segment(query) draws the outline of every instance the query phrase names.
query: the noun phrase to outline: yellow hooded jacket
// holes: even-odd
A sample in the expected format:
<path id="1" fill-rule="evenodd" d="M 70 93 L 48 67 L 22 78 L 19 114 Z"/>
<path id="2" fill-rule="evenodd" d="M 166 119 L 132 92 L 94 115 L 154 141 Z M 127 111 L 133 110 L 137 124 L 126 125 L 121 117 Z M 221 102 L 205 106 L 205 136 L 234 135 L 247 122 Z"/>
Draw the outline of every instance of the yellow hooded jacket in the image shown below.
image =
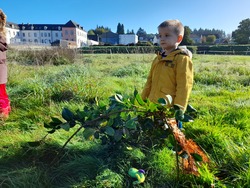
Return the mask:
<path id="1" fill-rule="evenodd" d="M 166 98 L 165 95 L 171 95 L 173 100 L 171 105 L 178 105 L 181 109 L 185 111 L 193 85 L 193 64 L 191 58 L 191 52 L 186 49 L 177 49 L 165 57 L 164 57 L 162 53 L 158 53 L 151 66 L 151 68 L 148 76 L 147 81 L 142 92 L 142 97 L 144 100 L 147 98 L 151 101 L 157 103 L 159 98 Z"/>

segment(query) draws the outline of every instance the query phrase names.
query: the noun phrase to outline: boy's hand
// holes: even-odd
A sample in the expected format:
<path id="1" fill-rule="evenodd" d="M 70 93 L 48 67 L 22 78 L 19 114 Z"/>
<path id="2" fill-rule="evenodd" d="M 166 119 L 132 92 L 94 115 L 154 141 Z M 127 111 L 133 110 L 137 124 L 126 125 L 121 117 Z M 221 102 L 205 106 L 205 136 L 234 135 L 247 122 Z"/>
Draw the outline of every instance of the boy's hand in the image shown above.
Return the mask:
<path id="1" fill-rule="evenodd" d="M 193 122 L 193 118 L 186 114 L 183 113 L 185 112 L 178 107 L 179 106 L 174 105 L 175 115 L 176 120 L 184 122 Z"/>
<path id="2" fill-rule="evenodd" d="M 178 106 L 174 105 L 175 115 L 176 120 L 182 121 L 183 119 L 184 121 L 184 114 L 183 110 L 181 110 Z"/>

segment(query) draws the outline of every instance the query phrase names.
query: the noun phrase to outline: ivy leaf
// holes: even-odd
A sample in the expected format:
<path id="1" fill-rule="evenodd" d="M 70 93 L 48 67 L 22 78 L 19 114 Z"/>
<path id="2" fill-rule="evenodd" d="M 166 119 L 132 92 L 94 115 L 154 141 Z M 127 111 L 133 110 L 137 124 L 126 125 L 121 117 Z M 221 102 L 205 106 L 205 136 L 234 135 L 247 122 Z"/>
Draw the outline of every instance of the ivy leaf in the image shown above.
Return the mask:
<path id="1" fill-rule="evenodd" d="M 191 155 L 192 155 L 195 160 L 195 161 L 199 161 L 199 162 L 203 161 L 202 156 L 200 156 L 200 155 L 196 153 L 192 153 Z"/>
<path id="2" fill-rule="evenodd" d="M 105 129 L 106 134 L 110 136 L 114 136 L 115 132 L 115 130 L 111 127 L 107 126 L 109 127 L 106 127 L 106 131 Z"/>
<path id="3" fill-rule="evenodd" d="M 64 108 L 62 112 L 62 117 L 67 121 L 68 121 L 72 120 L 74 115 L 73 114 L 69 109 L 65 108 Z"/>

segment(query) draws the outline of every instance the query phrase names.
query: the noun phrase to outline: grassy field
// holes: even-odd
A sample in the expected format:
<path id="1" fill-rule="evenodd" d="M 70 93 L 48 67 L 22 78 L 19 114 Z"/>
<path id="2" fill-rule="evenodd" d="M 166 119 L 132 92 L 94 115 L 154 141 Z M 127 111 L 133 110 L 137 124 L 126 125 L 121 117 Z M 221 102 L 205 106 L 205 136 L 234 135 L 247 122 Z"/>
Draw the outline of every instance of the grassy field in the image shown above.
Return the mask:
<path id="1" fill-rule="evenodd" d="M 83 54 L 77 58 L 73 64 L 55 66 L 49 64 L 42 66 L 33 65 L 17 62 L 9 62 L 9 81 L 7 87 L 12 107 L 12 111 L 8 120 L 0 123 L 0 187 L 23 187 L 27 188 L 60 187 L 133 187 L 133 179 L 129 177 L 127 173 L 132 164 L 138 164 L 137 168 L 143 168 L 146 172 L 146 179 L 144 183 L 134 187 L 214 187 L 250 187 L 250 96 L 250 56 L 194 55 L 193 60 L 195 72 L 195 82 L 191 97 L 190 102 L 199 112 L 198 118 L 192 123 L 184 124 L 184 132 L 187 138 L 191 138 L 205 150 L 211 160 L 211 164 L 197 177 L 192 175 L 184 174 L 177 178 L 176 173 L 175 156 L 172 151 L 167 148 L 152 148 L 146 155 L 141 148 L 136 148 L 119 153 L 101 144 L 98 140 L 90 141 L 84 139 L 81 132 L 75 136 L 63 151 L 61 149 L 66 140 L 73 134 L 73 130 L 69 131 L 60 130 L 47 136 L 47 131 L 44 127 L 44 123 L 50 122 L 52 116 L 61 117 L 62 108 L 67 107 L 72 110 L 81 109 L 97 100 L 107 102 L 109 97 L 117 93 L 132 95 L 135 88 L 140 92 L 145 82 L 154 54 Z M 35 147 L 31 143 L 42 140 L 39 145 Z"/>

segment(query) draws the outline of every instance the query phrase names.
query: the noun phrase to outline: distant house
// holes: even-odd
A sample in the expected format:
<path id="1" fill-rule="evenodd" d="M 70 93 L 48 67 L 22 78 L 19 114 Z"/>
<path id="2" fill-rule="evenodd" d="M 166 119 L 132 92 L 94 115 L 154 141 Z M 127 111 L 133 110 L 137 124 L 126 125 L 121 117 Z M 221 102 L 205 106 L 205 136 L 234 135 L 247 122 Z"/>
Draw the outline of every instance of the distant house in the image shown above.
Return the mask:
<path id="1" fill-rule="evenodd" d="M 94 45 L 99 45 L 99 40 L 100 42 L 99 36 L 96 34 L 92 35 L 88 35 L 88 42 L 87 42 L 89 46 Z"/>
<path id="2" fill-rule="evenodd" d="M 134 44 L 138 43 L 138 36 L 135 34 L 120 34 L 119 37 L 119 44 L 127 45 L 128 44 Z"/>
<path id="3" fill-rule="evenodd" d="M 202 42 L 202 35 L 190 34 L 190 38 L 194 41 L 195 44 L 201 44 Z"/>
<path id="4" fill-rule="evenodd" d="M 72 41 L 76 42 L 78 48 L 79 47 L 86 46 L 87 44 L 87 32 L 78 24 L 77 23 L 70 20 L 62 27 L 62 39 L 68 41 Z"/>
<path id="5" fill-rule="evenodd" d="M 101 36 L 100 34 L 100 42 L 104 44 L 110 44 L 115 45 L 119 44 L 119 35 L 116 33 L 114 33 L 110 31 L 105 33 L 104 32 Z"/>
<path id="6" fill-rule="evenodd" d="M 7 22 L 6 24 L 6 28 L 7 34 L 6 32 L 7 37 L 6 35 L 7 42 L 8 44 L 13 43 L 19 43 L 21 41 L 20 36 L 20 30 L 18 24 L 13 23 L 11 22 Z"/>
<path id="7" fill-rule="evenodd" d="M 87 32 L 78 24 L 70 20 L 70 21 L 65 24 L 29 24 L 31 23 L 23 24 L 16 24 L 9 22 L 8 21 L 6 25 L 7 35 L 7 43 L 10 44 L 20 44 L 41 45 L 49 46 L 53 43 L 57 41 L 63 40 L 70 41 L 72 42 L 67 43 L 71 46 L 72 46 L 79 47 L 87 45 Z"/>

